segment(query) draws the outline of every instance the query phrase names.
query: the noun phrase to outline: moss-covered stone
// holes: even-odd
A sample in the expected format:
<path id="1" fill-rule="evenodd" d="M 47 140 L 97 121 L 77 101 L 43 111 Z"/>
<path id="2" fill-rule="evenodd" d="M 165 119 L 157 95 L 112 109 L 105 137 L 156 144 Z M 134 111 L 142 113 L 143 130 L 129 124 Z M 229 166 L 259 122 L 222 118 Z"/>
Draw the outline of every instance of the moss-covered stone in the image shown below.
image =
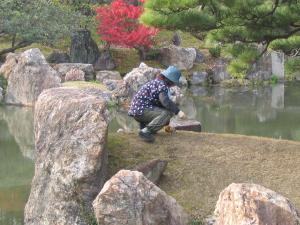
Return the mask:
<path id="1" fill-rule="evenodd" d="M 70 87 L 85 88 L 95 88 L 105 91 L 107 91 L 107 88 L 102 84 L 96 81 L 89 82 L 83 81 L 70 81 L 62 83 L 62 86 L 66 87 Z"/>

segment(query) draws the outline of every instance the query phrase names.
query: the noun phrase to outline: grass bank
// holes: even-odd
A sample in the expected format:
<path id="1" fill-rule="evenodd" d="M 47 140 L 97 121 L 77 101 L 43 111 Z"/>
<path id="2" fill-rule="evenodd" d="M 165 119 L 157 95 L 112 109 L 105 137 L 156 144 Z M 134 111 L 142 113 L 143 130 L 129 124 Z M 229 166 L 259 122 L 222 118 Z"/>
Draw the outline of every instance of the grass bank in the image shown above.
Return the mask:
<path id="1" fill-rule="evenodd" d="M 175 134 L 158 133 L 155 144 L 146 144 L 138 139 L 135 134 L 109 134 L 108 142 L 110 175 L 112 175 L 120 169 L 125 168 L 129 169 L 141 162 L 156 158 L 165 159 L 169 161 L 168 167 L 159 185 L 165 191 L 176 199 L 186 210 L 191 215 L 195 218 L 202 218 L 212 214 L 220 192 L 231 183 L 250 182 L 260 184 L 282 194 L 287 197 L 300 209 L 300 196 L 298 192 L 300 188 L 300 142 L 296 142 L 238 135 L 212 134 L 203 133 L 201 134 L 189 132 L 178 132 Z"/>

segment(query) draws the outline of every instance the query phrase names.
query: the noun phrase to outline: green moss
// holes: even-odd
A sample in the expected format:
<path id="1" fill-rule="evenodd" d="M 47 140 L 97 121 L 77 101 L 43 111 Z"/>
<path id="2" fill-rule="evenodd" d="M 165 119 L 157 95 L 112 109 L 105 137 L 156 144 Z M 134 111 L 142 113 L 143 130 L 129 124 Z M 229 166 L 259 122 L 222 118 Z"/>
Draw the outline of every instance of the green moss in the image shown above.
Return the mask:
<path id="1" fill-rule="evenodd" d="M 97 88 L 104 91 L 107 91 L 106 87 L 102 84 L 98 82 L 94 81 L 95 82 L 78 81 L 67 81 L 69 82 L 65 82 L 61 85 L 64 87 L 69 87 L 86 88 Z"/>
<path id="2" fill-rule="evenodd" d="M 111 53 L 113 58 L 117 65 L 116 71 L 117 70 L 123 75 L 124 75 L 132 70 L 132 68 L 134 68 L 138 66 L 140 62 L 138 51 L 134 49 L 124 48 L 111 48 Z"/>

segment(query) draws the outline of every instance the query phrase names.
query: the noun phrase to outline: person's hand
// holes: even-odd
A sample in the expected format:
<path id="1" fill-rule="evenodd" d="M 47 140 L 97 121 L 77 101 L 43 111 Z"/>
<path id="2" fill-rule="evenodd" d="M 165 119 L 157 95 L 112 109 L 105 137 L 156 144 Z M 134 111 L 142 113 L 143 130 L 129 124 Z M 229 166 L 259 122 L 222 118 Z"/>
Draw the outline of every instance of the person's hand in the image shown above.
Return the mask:
<path id="1" fill-rule="evenodd" d="M 188 117 L 186 115 L 183 111 L 179 111 L 178 116 L 180 119 L 185 119 Z"/>

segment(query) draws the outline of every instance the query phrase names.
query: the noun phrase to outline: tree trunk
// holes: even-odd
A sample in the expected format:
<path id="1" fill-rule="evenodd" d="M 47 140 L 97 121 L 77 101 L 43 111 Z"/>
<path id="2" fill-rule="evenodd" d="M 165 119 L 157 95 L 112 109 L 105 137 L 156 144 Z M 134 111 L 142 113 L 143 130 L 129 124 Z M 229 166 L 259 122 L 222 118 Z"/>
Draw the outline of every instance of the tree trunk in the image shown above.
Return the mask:
<path id="1" fill-rule="evenodd" d="M 141 61 L 144 61 L 146 58 L 146 49 L 144 47 L 141 47 L 137 48 L 139 55 Z"/>
<path id="2" fill-rule="evenodd" d="M 13 47 L 1 50 L 0 53 L 0 57 L 5 54 L 12 52 L 13 52 L 18 49 L 21 48 L 28 46 L 32 44 L 31 42 L 23 41 L 19 43 Z"/>

